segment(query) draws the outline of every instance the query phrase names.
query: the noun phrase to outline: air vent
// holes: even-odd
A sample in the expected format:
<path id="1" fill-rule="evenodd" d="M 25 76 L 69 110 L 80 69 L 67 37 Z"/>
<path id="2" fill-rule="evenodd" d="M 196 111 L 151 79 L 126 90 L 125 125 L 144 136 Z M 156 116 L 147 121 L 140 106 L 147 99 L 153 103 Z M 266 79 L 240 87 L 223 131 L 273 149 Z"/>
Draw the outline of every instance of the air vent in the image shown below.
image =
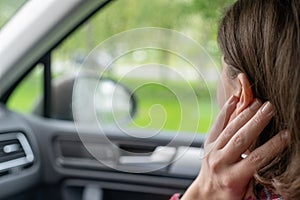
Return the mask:
<path id="1" fill-rule="evenodd" d="M 33 162 L 34 158 L 34 156 L 29 144 L 24 134 L 19 132 L 16 133 L 0 134 L 0 172 L 2 172 L 10 169 L 13 168 L 22 166 L 27 165 Z"/>

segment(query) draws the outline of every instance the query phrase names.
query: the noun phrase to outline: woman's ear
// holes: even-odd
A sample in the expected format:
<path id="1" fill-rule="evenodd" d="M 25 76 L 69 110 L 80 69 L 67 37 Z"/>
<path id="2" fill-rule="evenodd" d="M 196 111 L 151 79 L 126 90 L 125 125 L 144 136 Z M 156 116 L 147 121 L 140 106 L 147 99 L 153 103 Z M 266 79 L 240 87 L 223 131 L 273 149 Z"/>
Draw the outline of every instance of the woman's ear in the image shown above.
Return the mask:
<path id="1" fill-rule="evenodd" d="M 237 96 L 239 97 L 239 101 L 237 105 L 236 112 L 236 114 L 238 114 L 240 113 L 246 108 L 253 102 L 253 93 L 250 82 L 245 73 L 239 73 L 237 77 L 237 79 L 239 86 L 239 90 Z"/>

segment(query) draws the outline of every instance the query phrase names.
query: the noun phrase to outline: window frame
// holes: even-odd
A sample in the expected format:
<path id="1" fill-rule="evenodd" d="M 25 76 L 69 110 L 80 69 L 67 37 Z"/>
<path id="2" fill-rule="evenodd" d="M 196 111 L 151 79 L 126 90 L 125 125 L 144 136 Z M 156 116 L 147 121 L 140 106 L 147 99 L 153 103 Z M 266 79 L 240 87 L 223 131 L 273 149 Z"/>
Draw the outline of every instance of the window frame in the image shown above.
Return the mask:
<path id="1" fill-rule="evenodd" d="M 0 98 L 0 103 L 1 103 L 7 106 L 7 103 L 17 87 L 22 83 L 25 78 L 29 75 L 38 64 L 42 64 L 44 68 L 43 85 L 43 89 L 42 93 L 44 98 L 43 99 L 43 105 L 42 116 L 47 118 L 51 118 L 51 86 L 52 82 L 51 63 L 51 56 L 52 52 L 77 30 L 82 26 L 103 8 L 113 1 L 111 0 L 107 0 L 102 3 L 86 16 L 76 25 L 72 28 L 62 37 L 55 43 L 52 46 L 46 53 L 33 64 L 6 90 Z"/>

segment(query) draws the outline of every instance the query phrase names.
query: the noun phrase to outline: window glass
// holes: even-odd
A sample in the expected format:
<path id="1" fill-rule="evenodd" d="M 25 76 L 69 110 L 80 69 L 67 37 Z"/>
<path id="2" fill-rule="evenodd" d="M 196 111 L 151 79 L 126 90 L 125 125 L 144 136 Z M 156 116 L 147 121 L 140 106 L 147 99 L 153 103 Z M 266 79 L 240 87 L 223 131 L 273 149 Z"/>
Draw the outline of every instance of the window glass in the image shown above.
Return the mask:
<path id="1" fill-rule="evenodd" d="M 27 1 L 25 0 L 1 0 L 0 3 L 0 30 L 13 16 L 18 10 L 18 9 L 22 7 L 22 5 Z"/>
<path id="2" fill-rule="evenodd" d="M 37 105 L 41 99 L 43 92 L 43 66 L 41 65 L 37 65 L 25 78 L 17 87 L 9 99 L 7 104 L 10 109 L 23 113 L 31 113 L 36 109 Z"/>
<path id="3" fill-rule="evenodd" d="M 57 82 L 81 70 L 83 66 L 88 65 L 95 68 L 109 60 L 113 60 L 109 68 L 101 74 L 101 78 L 111 79 L 121 85 L 134 94 L 136 103 L 136 111 L 131 120 L 127 121 L 126 125 L 121 125 L 130 128 L 144 128 L 148 129 L 206 133 L 216 115 L 218 107 L 216 103 L 215 93 L 218 78 L 218 74 L 214 68 L 220 65 L 220 54 L 216 40 L 218 22 L 225 6 L 230 4 L 234 0 L 218 0 L 214 1 L 200 0 L 154 0 L 150 2 L 146 0 L 122 0 L 112 2 L 89 20 L 64 41 L 58 48 L 53 51 L 53 72 Z M 129 37 L 127 41 L 123 40 L 117 43 L 118 47 L 112 52 L 109 48 L 102 50 L 99 46 L 113 38 L 133 29 L 140 29 L 146 27 L 164 28 L 178 33 L 200 45 L 207 54 L 199 54 L 191 48 L 189 54 L 198 61 L 196 67 L 186 59 L 165 49 L 135 49 L 117 58 L 113 57 L 127 45 L 148 38 L 147 34 L 137 37 Z M 166 46 L 176 46 L 178 40 L 170 34 L 170 39 L 164 38 Z M 94 74 L 100 77 L 100 71 L 95 70 Z M 84 120 L 90 120 L 85 115 Z M 198 73 L 199 68 L 203 73 Z M 81 97 L 87 96 L 82 93 Z M 160 36 L 156 36 L 159 41 Z M 212 63 L 217 63 L 213 67 Z"/>
<path id="4" fill-rule="evenodd" d="M 200 0 L 154 0 L 150 2 L 146 0 L 118 0 L 109 4 L 76 30 L 52 51 L 51 62 L 53 82 L 52 80 L 51 118 L 73 121 L 78 118 L 86 123 L 100 123 L 104 125 L 117 125 L 126 128 L 142 128 L 152 130 L 163 130 L 206 133 L 215 117 L 218 109 L 216 102 L 216 87 L 218 79 L 218 66 L 220 66 L 220 54 L 216 40 L 218 22 L 222 13 L 223 8 L 232 3 L 233 0 L 218 0 L 214 1 Z M 9 108 L 25 113 L 33 113 L 41 115 L 41 108 L 43 83 L 42 66 L 37 66 L 16 89 L 8 101 Z M 79 93 L 73 90 L 73 84 L 86 66 L 88 81 L 82 82 Z M 139 43 L 150 41 L 160 45 L 150 48 L 146 45 L 142 48 L 137 48 Z M 88 108 L 92 98 L 95 107 Z M 78 109 L 77 115 L 73 109 Z M 96 88 L 89 88 L 94 84 Z M 94 117 L 90 113 L 97 113 Z M 117 95 L 111 91 L 117 91 Z M 90 95 L 91 91 L 94 95 Z"/>

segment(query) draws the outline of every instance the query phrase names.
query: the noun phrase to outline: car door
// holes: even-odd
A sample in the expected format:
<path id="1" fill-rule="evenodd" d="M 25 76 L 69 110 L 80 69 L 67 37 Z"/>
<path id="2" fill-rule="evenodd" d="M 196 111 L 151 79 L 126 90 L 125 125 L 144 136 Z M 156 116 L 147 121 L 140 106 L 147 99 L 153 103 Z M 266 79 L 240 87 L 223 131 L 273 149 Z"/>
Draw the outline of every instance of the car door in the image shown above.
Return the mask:
<path id="1" fill-rule="evenodd" d="M 0 96 L 2 113 L 0 143 L 3 152 L 0 165 L 0 198 L 7 199 L 108 199 L 167 199 L 174 193 L 183 193 L 197 175 L 201 166 L 202 148 L 205 136 L 217 111 L 214 96 L 218 74 L 218 68 L 214 62 L 219 56 L 214 38 L 215 30 L 211 23 L 212 19 L 216 19 L 217 14 L 210 18 L 193 11 L 194 6 L 204 7 L 191 1 L 151 1 L 82 1 L 60 4 L 58 0 L 43 6 L 45 13 L 34 19 L 36 23 L 24 25 L 24 36 L 14 40 L 12 35 L 6 52 L 0 52 L 0 58 L 7 60 L 9 54 L 10 61 L 2 61 L 2 65 L 7 67 L 0 79 L 3 89 Z M 33 1 L 28 7 L 39 4 Z M 221 4 L 212 4 L 220 8 Z M 16 159 L 23 160 L 20 164 Z M 7 165 L 12 162 L 17 164 Z"/>

